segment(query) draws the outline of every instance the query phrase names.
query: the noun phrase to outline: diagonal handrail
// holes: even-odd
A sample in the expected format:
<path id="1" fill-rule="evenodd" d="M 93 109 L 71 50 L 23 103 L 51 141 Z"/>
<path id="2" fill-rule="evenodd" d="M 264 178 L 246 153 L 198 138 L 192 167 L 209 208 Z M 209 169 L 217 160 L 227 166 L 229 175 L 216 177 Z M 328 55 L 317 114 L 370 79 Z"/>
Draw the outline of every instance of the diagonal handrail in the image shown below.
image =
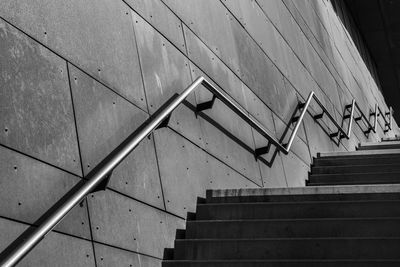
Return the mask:
<path id="1" fill-rule="evenodd" d="M 0 260 L 0 266 L 5 267 L 14 266 L 36 246 L 64 217 L 70 210 L 83 200 L 89 194 L 96 191 L 100 188 L 105 188 L 109 180 L 113 170 L 137 147 L 139 143 L 156 129 L 167 125 L 172 112 L 201 84 L 213 94 L 212 100 L 198 104 L 195 111 L 200 112 L 204 110 L 212 108 L 216 98 L 220 100 L 258 132 L 268 140 L 269 144 L 267 147 L 259 148 L 255 150 L 255 156 L 257 157 L 268 152 L 270 145 L 273 144 L 277 149 L 285 154 L 288 154 L 304 117 L 313 98 L 323 111 L 322 113 L 314 116 L 314 119 L 321 119 L 325 114 L 339 130 L 330 137 L 339 136 L 339 140 L 344 137 L 349 139 L 350 137 L 355 106 L 358 107 L 354 99 L 351 105 L 346 106 L 346 109 L 350 108 L 350 115 L 346 115 L 344 119 L 349 118 L 350 122 L 346 132 L 336 121 L 313 92 L 310 93 L 305 103 L 298 104 L 301 111 L 299 116 L 292 119 L 296 123 L 287 144 L 283 144 L 274 137 L 256 120 L 251 117 L 240 107 L 235 103 L 223 92 L 215 87 L 208 81 L 204 77 L 200 76 L 188 87 L 180 94 L 176 94 L 160 108 L 134 132 L 93 169 L 85 178 L 86 182 L 81 185 L 78 189 L 64 199 L 61 204 L 52 211 L 50 215 L 43 220 L 40 225 L 27 235 L 21 243 L 6 249 L 7 254 Z M 391 128 L 391 121 L 392 109 L 390 109 L 390 130 Z M 375 128 L 376 124 L 377 111 L 375 111 Z"/>

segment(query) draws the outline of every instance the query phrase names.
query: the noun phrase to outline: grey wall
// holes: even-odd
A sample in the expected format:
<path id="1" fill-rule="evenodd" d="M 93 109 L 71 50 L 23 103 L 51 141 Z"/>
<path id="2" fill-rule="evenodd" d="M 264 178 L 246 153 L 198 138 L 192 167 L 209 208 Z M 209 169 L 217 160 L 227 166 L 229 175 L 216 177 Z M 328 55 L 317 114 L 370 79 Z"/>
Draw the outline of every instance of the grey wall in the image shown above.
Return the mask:
<path id="1" fill-rule="evenodd" d="M 4 248 L 70 189 L 167 99 L 184 88 L 200 75 L 204 75 L 259 121 L 277 138 L 281 138 L 298 101 L 306 98 L 309 92 L 314 91 L 336 118 L 341 121 L 344 106 L 355 98 L 366 113 L 377 103 L 387 110 L 384 100 L 348 34 L 333 10 L 329 1 L 282 0 L 195 0 L 150 0 L 146 1 L 96 0 L 1 0 L 0 5 L 0 128 L 0 251 Z M 265 140 L 217 100 L 215 107 L 197 118 L 188 106 L 180 106 L 172 117 L 169 127 L 157 131 L 142 143 L 115 171 L 107 190 L 91 195 L 71 212 L 21 264 L 21 266 L 158 266 L 165 247 L 172 247 L 176 228 L 184 228 L 186 213 L 195 211 L 196 196 L 204 196 L 205 190 L 211 188 L 304 186 L 312 159 L 319 151 L 353 150 L 359 141 L 374 141 L 400 133 L 395 123 L 394 131 L 384 135 L 381 121 L 377 134 L 363 135 L 364 124 L 354 126 L 351 139 L 335 145 L 326 133 L 334 130 L 330 122 L 323 120 L 320 126 L 307 114 L 289 155 L 266 155 L 263 160 L 255 161 L 251 151 L 265 144 Z M 210 95 L 202 88 L 188 99 L 191 105 L 210 99 Z"/>

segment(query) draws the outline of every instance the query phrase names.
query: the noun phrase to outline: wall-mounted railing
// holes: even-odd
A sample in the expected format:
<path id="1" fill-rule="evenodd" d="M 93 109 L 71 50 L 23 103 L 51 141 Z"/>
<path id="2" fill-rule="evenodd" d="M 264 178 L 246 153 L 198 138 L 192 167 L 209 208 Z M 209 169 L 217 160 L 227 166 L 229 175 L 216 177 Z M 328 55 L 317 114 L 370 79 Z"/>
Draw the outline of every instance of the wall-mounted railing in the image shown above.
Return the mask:
<path id="1" fill-rule="evenodd" d="M 358 106 L 355 100 L 349 105 L 344 108 L 348 114 L 343 117 L 343 120 L 349 120 L 347 131 L 343 129 L 324 106 L 313 91 L 310 93 L 305 103 L 300 103 L 298 107 L 300 115 L 292 118 L 292 123 L 295 123 L 288 142 L 284 144 L 279 141 L 273 136 L 257 121 L 252 118 L 240 107 L 236 104 L 224 93 L 215 87 L 203 77 L 200 77 L 180 94 L 176 94 L 161 107 L 133 133 L 103 160 L 85 177 L 86 181 L 67 196 L 55 207 L 53 207 L 51 212 L 46 213 L 46 217 L 41 219 L 39 226 L 22 238 L 21 242 L 14 243 L 7 248 L 2 254 L 2 258 L 0 261 L 2 267 L 14 266 L 31 250 L 59 223 L 70 210 L 83 200 L 89 194 L 102 189 L 105 189 L 113 171 L 138 145 L 139 143 L 156 129 L 167 126 L 172 112 L 201 84 L 213 94 L 213 98 L 209 101 L 197 105 L 195 112 L 199 112 L 212 108 L 216 98 L 221 101 L 237 114 L 254 129 L 268 140 L 268 145 L 255 150 L 255 157 L 268 153 L 270 146 L 274 145 L 277 149 L 285 154 L 288 154 L 303 119 L 310 106 L 311 101 L 315 100 L 322 110 L 322 113 L 313 116 L 315 120 L 321 119 L 325 116 L 331 120 L 337 129 L 337 131 L 331 134 L 331 138 L 350 138 L 352 127 L 352 117 L 356 120 L 364 120 L 368 125 L 368 132 L 376 130 L 378 111 L 383 114 L 377 105 L 375 108 L 375 114 L 374 125 L 371 125 L 369 121 Z M 384 115 L 385 125 L 391 130 L 392 113 L 392 109 Z M 361 115 L 358 117 L 354 118 L 355 108 Z M 389 121 L 385 118 L 389 115 Z"/>

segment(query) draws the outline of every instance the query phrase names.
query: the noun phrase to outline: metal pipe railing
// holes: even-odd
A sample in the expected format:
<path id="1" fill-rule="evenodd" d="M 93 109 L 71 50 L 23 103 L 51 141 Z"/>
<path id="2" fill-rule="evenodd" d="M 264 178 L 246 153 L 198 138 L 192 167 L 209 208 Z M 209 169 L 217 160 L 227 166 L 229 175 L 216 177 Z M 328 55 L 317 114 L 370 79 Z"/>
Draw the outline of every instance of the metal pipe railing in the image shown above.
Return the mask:
<path id="1" fill-rule="evenodd" d="M 382 115 L 384 122 L 384 127 L 385 127 L 384 131 L 385 133 L 392 129 L 392 115 L 393 111 L 392 107 L 390 107 L 388 112 L 383 113 L 379 106 L 378 105 L 378 109 L 379 115 L 377 116 Z M 389 118 L 387 121 L 386 116 L 389 116 Z M 387 126 L 387 130 L 386 128 Z"/>
<path id="2" fill-rule="evenodd" d="M 221 91 L 215 87 L 203 77 L 199 77 L 188 87 L 180 94 L 175 95 L 156 112 L 101 162 L 85 177 L 86 182 L 75 191 L 51 212 L 51 214 L 41 222 L 39 226 L 26 236 L 22 242 L 10 248 L 6 248 L 7 254 L 0 261 L 1 267 L 9 267 L 15 265 L 45 237 L 64 217 L 71 209 L 83 200 L 88 194 L 98 190 L 97 188 L 102 185 L 105 187 L 113 171 L 138 145 L 142 140 L 156 129 L 168 123 L 171 114 L 187 97 L 191 93 L 201 84 L 213 94 L 212 100 L 197 105 L 196 112 L 200 112 L 204 110 L 212 108 L 216 98 L 220 100 L 258 132 L 263 136 L 281 152 L 288 154 L 304 117 L 313 98 L 323 111 L 321 114 L 314 116 L 314 119 L 321 119 L 325 113 L 337 128 L 338 132 L 333 135 L 339 135 L 339 139 L 344 137 L 349 139 L 351 133 L 352 123 L 352 119 L 354 115 L 355 100 L 345 109 L 350 108 L 350 115 L 347 115 L 350 120 L 347 132 L 339 125 L 315 94 L 314 91 L 310 93 L 305 103 L 298 105 L 302 110 L 299 116 L 294 119 L 296 123 L 287 143 L 283 144 L 274 137 L 257 121 L 252 118 L 241 108 L 231 100 Z M 263 154 L 270 148 L 260 148 L 255 150 L 256 157 Z M 392 114 L 392 110 L 390 110 L 390 115 Z"/>

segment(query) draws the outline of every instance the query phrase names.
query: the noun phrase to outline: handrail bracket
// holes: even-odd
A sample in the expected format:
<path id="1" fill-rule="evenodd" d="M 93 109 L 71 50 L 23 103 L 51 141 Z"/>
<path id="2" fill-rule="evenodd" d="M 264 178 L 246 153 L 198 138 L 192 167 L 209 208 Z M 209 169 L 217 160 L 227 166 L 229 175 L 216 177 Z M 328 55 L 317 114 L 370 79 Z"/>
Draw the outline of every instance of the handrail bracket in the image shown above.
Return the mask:
<path id="1" fill-rule="evenodd" d="M 196 114 L 202 111 L 209 109 L 211 109 L 213 106 L 217 97 L 214 93 L 212 99 L 212 100 L 197 104 L 195 112 L 196 112 Z"/>

